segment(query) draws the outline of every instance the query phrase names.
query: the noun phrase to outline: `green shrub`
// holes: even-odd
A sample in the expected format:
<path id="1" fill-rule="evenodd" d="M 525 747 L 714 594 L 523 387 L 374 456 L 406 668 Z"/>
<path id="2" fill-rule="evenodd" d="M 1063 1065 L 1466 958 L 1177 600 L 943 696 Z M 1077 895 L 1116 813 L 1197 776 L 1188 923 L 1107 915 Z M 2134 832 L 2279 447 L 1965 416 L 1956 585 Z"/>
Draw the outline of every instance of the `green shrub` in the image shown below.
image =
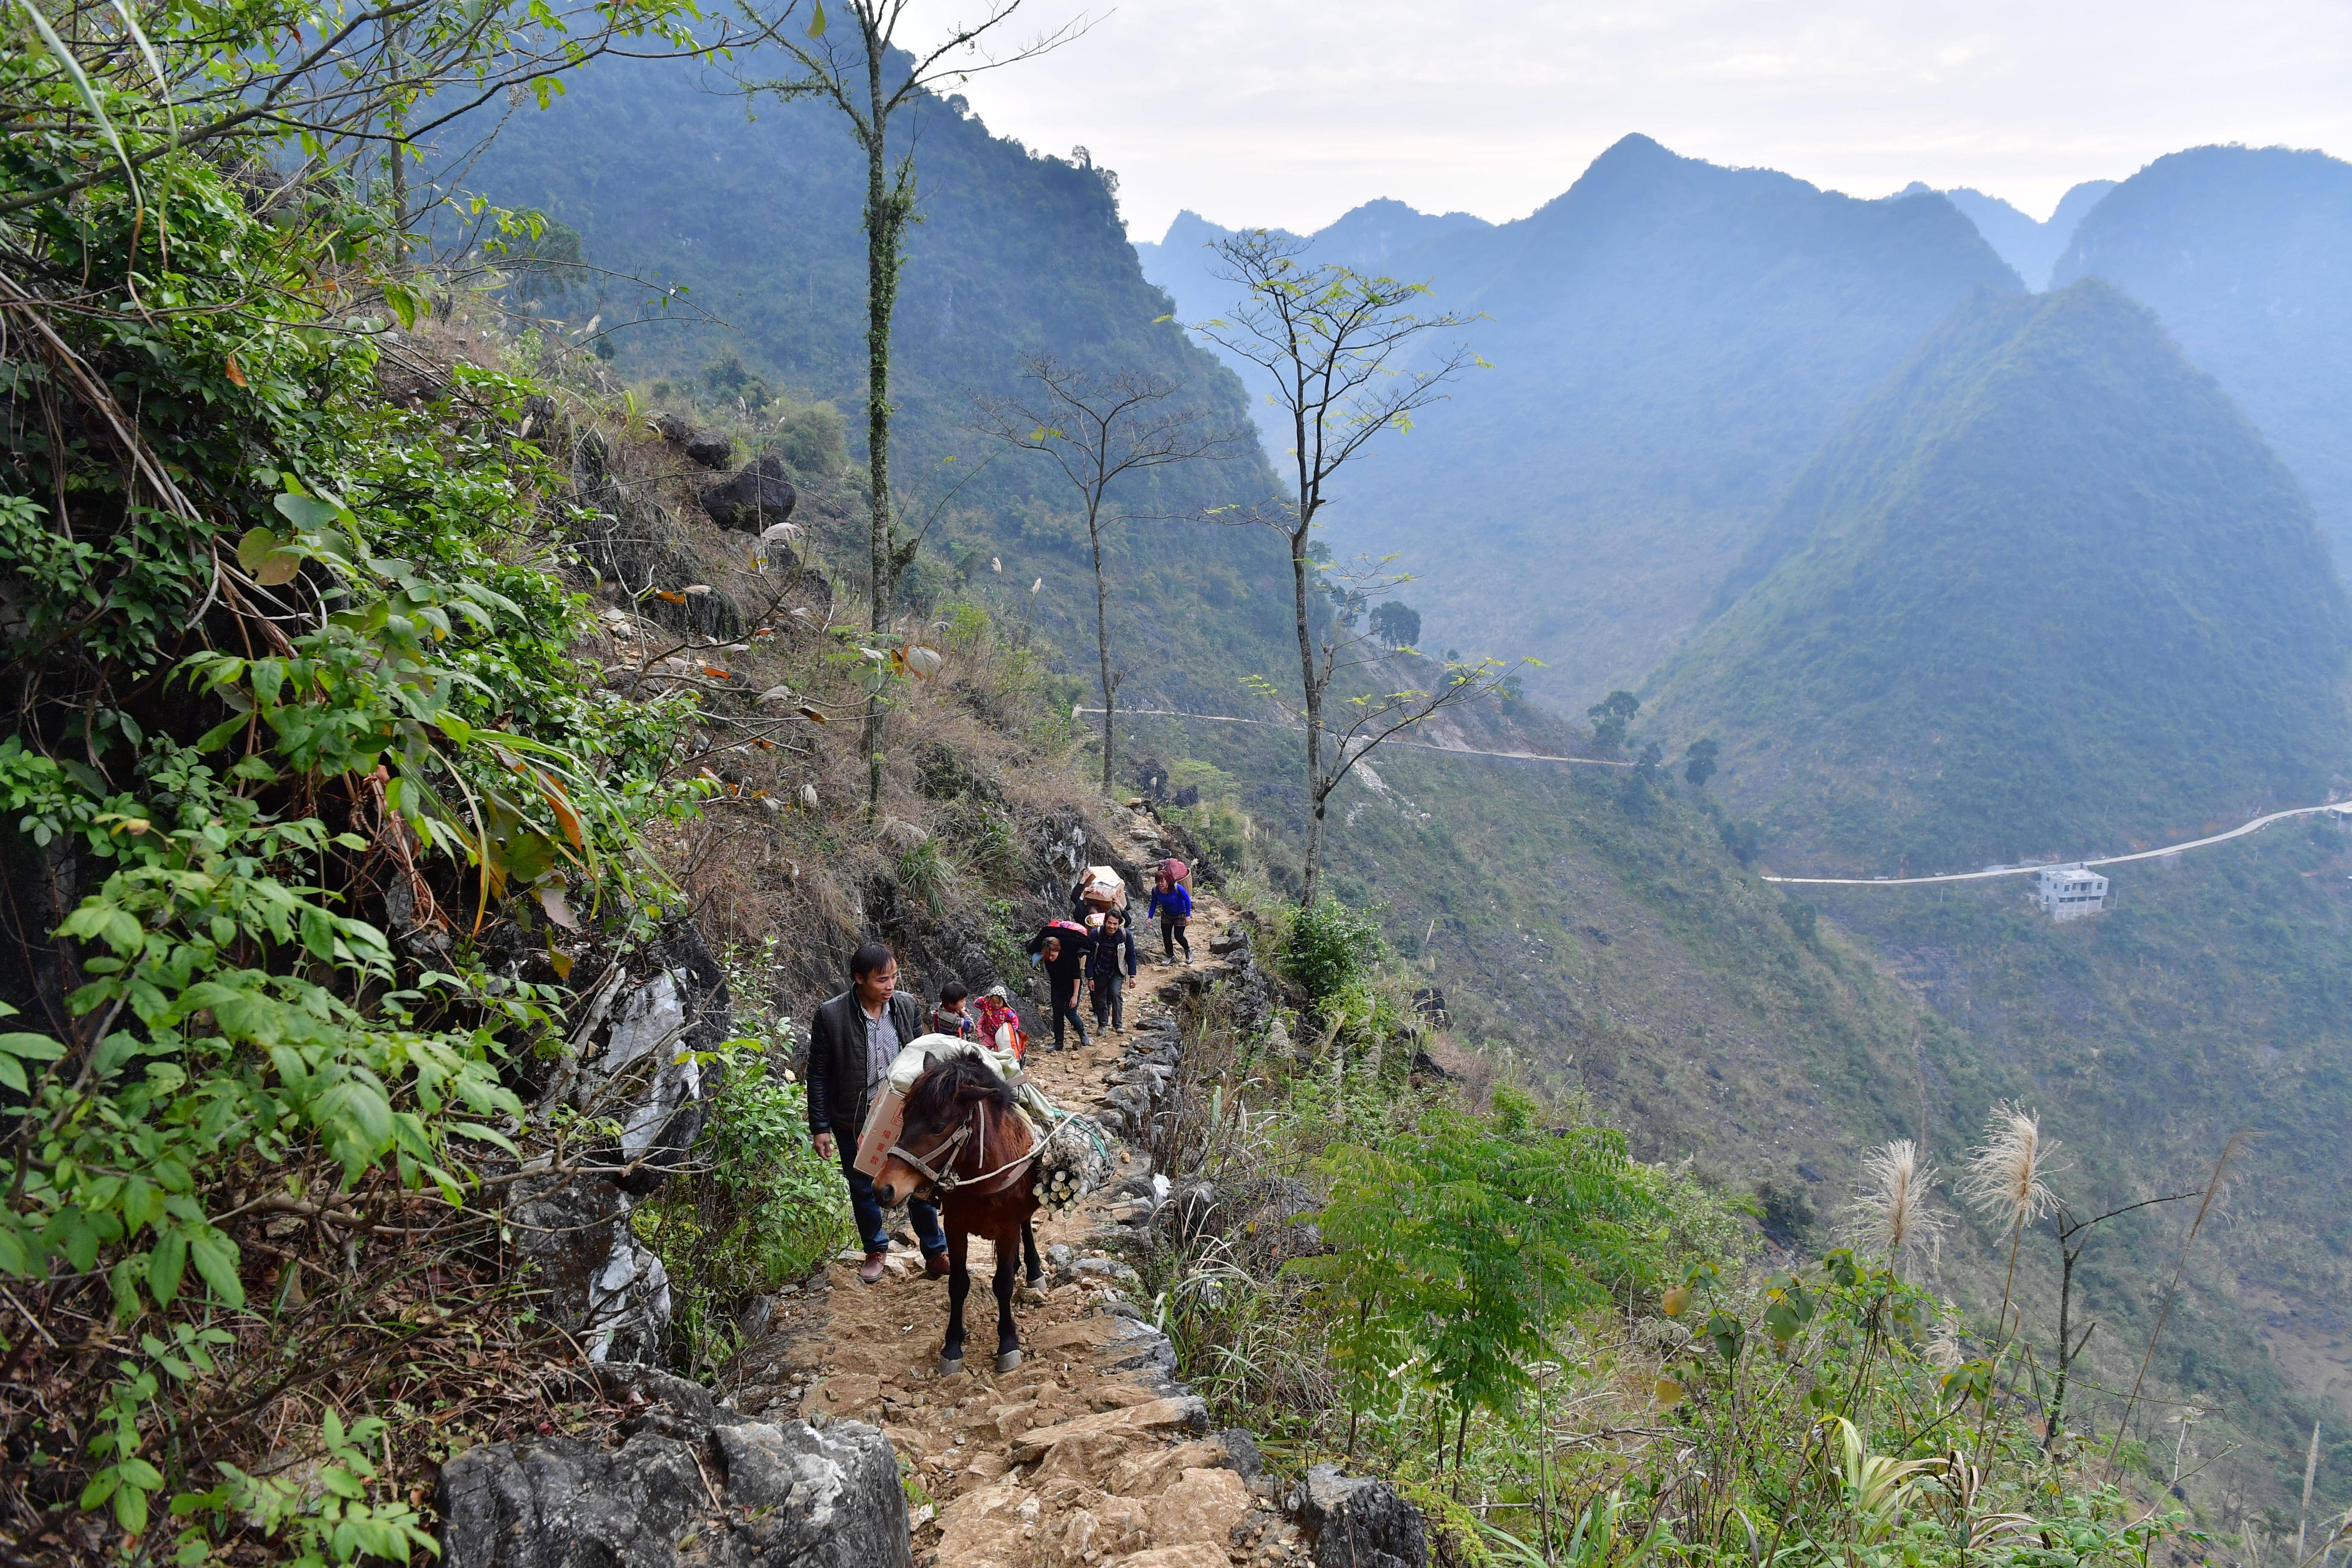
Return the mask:
<path id="1" fill-rule="evenodd" d="M 1281 947 L 1280 966 L 1286 976 L 1301 987 L 1318 1008 L 1370 973 L 1385 953 L 1385 943 L 1374 913 L 1351 908 L 1327 897 L 1291 919 Z"/>

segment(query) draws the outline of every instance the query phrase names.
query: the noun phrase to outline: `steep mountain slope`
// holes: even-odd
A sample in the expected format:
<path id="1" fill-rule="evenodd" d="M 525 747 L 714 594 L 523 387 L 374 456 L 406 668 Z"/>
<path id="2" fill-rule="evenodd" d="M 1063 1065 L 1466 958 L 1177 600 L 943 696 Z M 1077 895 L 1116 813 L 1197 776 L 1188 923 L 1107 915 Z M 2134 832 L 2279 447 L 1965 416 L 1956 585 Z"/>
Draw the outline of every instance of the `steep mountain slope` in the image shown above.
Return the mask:
<path id="1" fill-rule="evenodd" d="M 2119 186 L 2084 222 L 2053 275 L 2057 286 L 2091 275 L 2105 279 L 2154 310 L 2191 361 L 2218 379 L 2304 484 L 2341 566 L 2352 560 L 2352 458 L 2343 437 L 2352 419 L 2352 165 L 2315 152 L 2210 145 L 2159 158 Z"/>
<path id="2" fill-rule="evenodd" d="M 1762 816 L 1781 861 L 1877 871 L 1941 869 L 2169 836 L 2263 803 L 2315 801 L 2352 754 L 2341 687 L 2352 649 L 2352 619 L 2299 489 L 2216 385 L 2182 361 L 2149 314 L 2102 283 L 2033 299 L 1981 295 L 1962 309 L 1813 462 L 1723 593 L 1731 603 L 1662 674 L 1657 725 L 1677 738 L 1712 731 L 1727 742 L 1726 793 Z"/>
<path id="3" fill-rule="evenodd" d="M 687 306 L 616 334 L 619 368 L 640 381 L 659 374 L 690 384 L 730 353 L 765 382 L 832 399 L 849 414 L 853 458 L 863 448 L 866 264 L 862 241 L 863 163 L 832 110 L 813 102 L 745 104 L 708 72 L 686 62 L 614 61 L 584 72 L 549 111 L 511 121 L 467 177 L 497 202 L 539 208 L 575 229 L 597 267 L 688 286 Z M 1084 163 L 1038 155 L 992 134 L 958 101 L 924 99 L 911 128 L 919 221 L 909 229 L 893 340 L 898 487 L 911 527 L 940 512 L 929 543 L 986 573 L 992 559 L 1006 580 L 1045 580 L 1029 613 L 1065 634 L 1091 622 L 1091 588 L 1066 488 L 1042 458 L 998 456 L 971 426 L 971 390 L 1017 391 L 1025 355 L 1044 352 L 1089 368 L 1134 367 L 1178 379 L 1220 426 L 1246 427 L 1244 398 L 1236 380 L 1167 320 L 1169 301 L 1142 277 L 1119 226 L 1113 177 Z M 1251 531 L 1160 522 L 1136 525 L 1113 543 L 1127 638 L 1220 692 L 1229 689 L 1233 645 L 1282 634 L 1286 598 L 1255 589 L 1277 581 L 1282 555 Z M 1164 468 L 1128 481 L 1115 498 L 1140 514 L 1181 517 L 1265 495 L 1273 480 L 1246 442 L 1234 460 Z M 625 278 L 568 308 L 576 318 L 633 319 L 646 289 Z"/>
<path id="4" fill-rule="evenodd" d="M 2080 221 L 2116 184 L 2113 180 L 2082 182 L 2067 191 L 2047 221 L 2037 221 L 2005 200 L 1966 187 L 1940 192 L 1971 221 L 1987 242 L 2033 289 L 2045 287 L 2053 267 L 2067 246 Z M 1931 193 L 1931 188 L 1916 181 L 1899 195 L 1906 196 Z"/>
<path id="5" fill-rule="evenodd" d="M 1434 280 L 1436 305 L 1486 315 L 1466 335 L 1494 368 L 1475 372 L 1360 473 L 1334 525 L 1334 550 L 1390 554 L 1423 579 L 1412 590 L 1430 645 L 1538 656 L 1549 664 L 1530 684 L 1579 702 L 1653 668 L 1687 627 L 1813 448 L 1936 321 L 1977 287 L 2017 290 L 2017 279 L 1961 216 L 1940 197 L 1859 202 L 1771 172 L 1715 168 L 1634 135 L 1608 150 L 1566 194 L 1523 221 L 1444 235 L 1391 260 L 1398 275 Z"/>

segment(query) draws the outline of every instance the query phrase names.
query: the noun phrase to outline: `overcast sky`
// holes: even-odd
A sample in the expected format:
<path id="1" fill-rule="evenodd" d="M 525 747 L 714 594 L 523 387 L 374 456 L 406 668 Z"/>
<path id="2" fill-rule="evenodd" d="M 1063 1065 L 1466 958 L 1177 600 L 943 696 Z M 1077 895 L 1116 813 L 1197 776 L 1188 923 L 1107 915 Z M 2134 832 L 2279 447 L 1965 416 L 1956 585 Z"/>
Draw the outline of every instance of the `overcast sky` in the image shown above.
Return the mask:
<path id="1" fill-rule="evenodd" d="M 2163 153 L 2219 141 L 2352 151 L 2352 5 L 2338 0 L 1981 0 L 1968 4 L 1731 4 L 1717 0 L 1579 4 L 1501 0 L 1474 6 L 1356 0 L 1123 0 L 1086 36 L 1050 57 L 972 79 L 964 91 L 992 130 L 1060 154 L 1081 143 L 1118 175 L 1131 237 L 1155 240 L 1183 206 L 1226 224 L 1262 223 L 1310 231 L 1365 200 L 1390 195 L 1427 210 L 1467 210 L 1497 221 L 1523 216 L 1567 187 L 1600 150 L 1636 130 L 1688 156 L 1783 170 L 1829 188 L 1875 197 L 1918 178 L 1941 188 L 1972 184 L 2044 218 L 2066 188 L 2085 178 L 2122 178 Z M 1023 15 L 1058 21 L 1078 6 L 1024 0 Z"/>

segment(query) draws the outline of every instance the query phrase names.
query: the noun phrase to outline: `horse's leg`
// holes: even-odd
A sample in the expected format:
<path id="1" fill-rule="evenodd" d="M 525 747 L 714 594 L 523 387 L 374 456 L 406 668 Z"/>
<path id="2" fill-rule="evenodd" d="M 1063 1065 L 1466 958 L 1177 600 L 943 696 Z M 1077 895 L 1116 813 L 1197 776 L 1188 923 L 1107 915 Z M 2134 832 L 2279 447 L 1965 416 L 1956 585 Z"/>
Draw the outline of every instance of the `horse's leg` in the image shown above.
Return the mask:
<path id="1" fill-rule="evenodd" d="M 938 1366 L 940 1376 L 950 1375 L 962 1370 L 965 1336 L 964 1306 L 971 1284 L 967 1266 L 969 1234 L 957 1224 L 950 1223 L 945 1226 L 950 1268 L 949 1281 L 950 1320 Z"/>
<path id="2" fill-rule="evenodd" d="M 1034 1215 L 1024 1215 L 1021 1224 L 1021 1238 L 1025 1266 L 1026 1282 L 1033 1288 L 1041 1285 L 1044 1276 L 1041 1257 L 1034 1228 Z"/>
<path id="3" fill-rule="evenodd" d="M 999 1345 L 994 1367 L 1001 1373 L 1017 1369 L 1023 1359 L 1013 1313 L 1013 1298 L 1020 1258 L 1019 1237 L 1008 1230 L 1001 1230 L 996 1244 L 997 1261 L 992 1283 L 998 1306 Z"/>

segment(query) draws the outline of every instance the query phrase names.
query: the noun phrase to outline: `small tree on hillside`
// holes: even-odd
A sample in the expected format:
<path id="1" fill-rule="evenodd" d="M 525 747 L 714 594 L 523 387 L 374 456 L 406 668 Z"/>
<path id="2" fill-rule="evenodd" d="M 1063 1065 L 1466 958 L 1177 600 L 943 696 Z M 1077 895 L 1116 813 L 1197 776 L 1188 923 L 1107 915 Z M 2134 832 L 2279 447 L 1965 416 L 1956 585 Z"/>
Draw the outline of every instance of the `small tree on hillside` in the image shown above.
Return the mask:
<path id="1" fill-rule="evenodd" d="M 1685 750 L 1684 772 L 1685 779 L 1694 788 L 1703 788 L 1717 770 L 1718 742 L 1709 737 L 1694 742 Z"/>
<path id="2" fill-rule="evenodd" d="M 1374 608 L 1370 613 L 1369 624 L 1373 635 L 1391 647 L 1417 647 L 1421 631 L 1421 616 L 1399 600 L 1391 600 Z"/>
<path id="3" fill-rule="evenodd" d="M 1640 700 L 1628 691 L 1618 689 L 1611 692 L 1607 698 L 1588 709 L 1588 715 L 1594 720 L 1593 736 L 1596 743 L 1606 749 L 1614 750 L 1622 746 L 1630 722 L 1639 710 Z"/>
<path id="4" fill-rule="evenodd" d="M 1247 432 L 1214 426 L 1202 408 L 1171 403 L 1185 384 L 1173 378 L 1127 369 L 1095 374 L 1073 368 L 1045 354 L 1026 361 L 1026 374 L 1034 389 L 1026 398 L 975 392 L 981 429 L 1013 447 L 1047 455 L 1079 494 L 1089 546 L 1095 589 L 1099 689 L 1103 701 L 1101 783 L 1106 794 L 1113 788 L 1116 696 L 1128 667 L 1114 669 L 1109 648 L 1105 535 L 1133 515 L 1106 504 L 1111 484 L 1129 475 L 1202 458 L 1228 458 L 1244 449 Z"/>
<path id="5" fill-rule="evenodd" d="M 993 0 L 975 21 L 950 25 L 931 45 L 906 52 L 903 75 L 889 59 L 907 16 L 908 0 L 836 0 L 848 26 L 834 29 L 822 0 L 787 0 L 777 9 L 755 0 L 737 0 L 736 13 L 755 41 L 780 49 L 793 68 L 781 78 L 738 77 L 737 87 L 748 95 L 824 100 L 839 110 L 865 160 L 866 199 L 863 220 L 867 262 L 867 397 L 870 627 L 877 639 L 887 634 L 898 580 L 913 559 L 914 543 L 901 545 L 895 536 L 890 467 L 890 333 L 903 259 L 900 246 L 917 203 L 911 134 L 901 131 L 902 149 L 893 161 L 888 145 L 890 131 L 944 83 L 961 82 L 978 72 L 1034 58 L 1079 35 L 1084 20 L 1073 21 L 997 56 L 987 50 L 1019 9 L 1020 0 Z M 868 768 L 869 814 L 879 800 L 881 698 L 868 697 L 862 740 Z"/>
<path id="6" fill-rule="evenodd" d="M 1307 241 L 1257 228 L 1230 236 L 1213 246 L 1213 270 L 1243 291 L 1229 318 L 1202 322 L 1195 329 L 1229 354 L 1259 365 L 1272 380 L 1271 400 L 1285 416 L 1293 467 L 1293 494 L 1286 503 L 1246 515 L 1285 535 L 1291 557 L 1310 821 L 1300 900 L 1309 907 L 1318 894 L 1328 799 L 1355 764 L 1384 740 L 1437 712 L 1490 691 L 1504 671 L 1496 660 L 1447 665 L 1434 687 L 1350 699 L 1351 721 L 1332 742 L 1325 705 L 1334 681 L 1345 672 L 1374 662 L 1355 626 L 1367 605 L 1361 592 L 1375 581 L 1391 587 L 1406 578 L 1360 571 L 1334 583 L 1310 552 L 1337 475 L 1384 433 L 1408 431 L 1415 414 L 1444 398 L 1446 383 L 1477 361 L 1465 345 L 1416 362 L 1429 333 L 1464 327 L 1474 318 L 1452 313 L 1419 314 L 1428 287 L 1302 261 Z"/>

